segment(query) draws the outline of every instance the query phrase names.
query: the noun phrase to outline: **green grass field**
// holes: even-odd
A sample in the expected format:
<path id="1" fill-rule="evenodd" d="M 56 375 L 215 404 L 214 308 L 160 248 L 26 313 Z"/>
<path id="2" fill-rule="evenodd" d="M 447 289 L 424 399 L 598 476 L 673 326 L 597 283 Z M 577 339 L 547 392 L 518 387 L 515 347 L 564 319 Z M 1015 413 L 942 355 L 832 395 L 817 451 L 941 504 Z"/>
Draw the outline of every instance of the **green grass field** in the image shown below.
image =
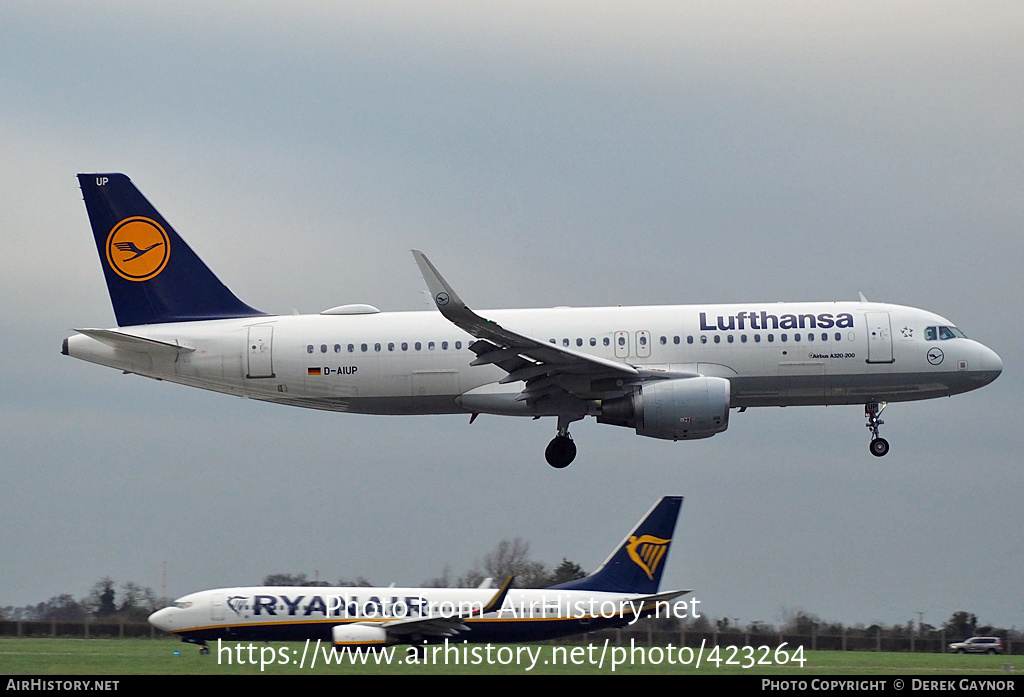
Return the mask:
<path id="1" fill-rule="evenodd" d="M 448 665 L 443 664 L 444 652 L 438 651 L 429 665 L 405 663 L 406 647 L 400 647 L 394 658 L 403 660 L 403 664 L 378 665 L 372 656 L 364 666 L 348 662 L 326 665 L 321 651 L 315 666 L 311 667 L 313 647 L 298 643 L 252 644 L 243 644 L 243 665 L 239 665 L 234 644 L 223 644 L 219 659 L 215 644 L 210 655 L 200 656 L 197 647 L 169 639 L 148 640 L 144 639 L 4 639 L 0 641 L 0 674 L 127 675 L 221 675 L 376 674 L 414 675 L 435 674 L 653 674 L 680 673 L 709 675 L 722 674 L 780 674 L 812 677 L 835 675 L 879 675 L 897 677 L 909 675 L 999 675 L 1009 678 L 1024 670 L 1024 657 L 824 651 L 806 652 L 803 668 L 797 662 L 779 666 L 770 655 L 755 654 L 751 660 L 744 653 L 719 652 L 720 666 L 708 662 L 710 650 L 706 649 L 701 667 L 686 665 L 670 665 L 664 653 L 643 647 L 646 658 L 660 659 L 660 665 L 638 665 L 639 653 L 634 653 L 632 664 L 624 647 L 617 655 L 620 664 L 612 670 L 613 647 L 595 643 L 592 648 L 542 644 L 491 646 L 489 666 L 486 645 L 454 645 L 458 652 L 448 651 Z M 742 668 L 742 664 L 766 658 L 774 664 Z M 741 665 L 724 665 L 730 656 Z M 1005 672 L 1005 664 L 1013 664 L 1015 672 Z M 604 648 L 604 665 L 597 665 Z M 305 649 L 305 665 L 299 665 Z M 518 650 L 520 663 L 514 662 Z"/>

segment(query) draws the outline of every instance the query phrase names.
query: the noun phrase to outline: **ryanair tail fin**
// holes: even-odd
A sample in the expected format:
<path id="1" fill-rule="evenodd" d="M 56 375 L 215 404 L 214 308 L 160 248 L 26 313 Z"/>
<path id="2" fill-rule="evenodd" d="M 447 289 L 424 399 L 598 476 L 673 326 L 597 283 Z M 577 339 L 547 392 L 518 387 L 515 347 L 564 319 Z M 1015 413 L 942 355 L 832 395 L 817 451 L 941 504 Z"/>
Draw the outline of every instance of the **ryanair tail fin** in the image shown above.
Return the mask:
<path id="1" fill-rule="evenodd" d="M 118 326 L 257 316 L 265 314 L 241 302 L 209 269 L 123 173 L 78 174 L 78 176 Z"/>
<path id="2" fill-rule="evenodd" d="M 678 496 L 666 496 L 657 502 L 605 562 L 594 572 L 583 578 L 551 586 L 555 589 L 601 591 L 650 595 L 657 594 L 683 498 Z"/>

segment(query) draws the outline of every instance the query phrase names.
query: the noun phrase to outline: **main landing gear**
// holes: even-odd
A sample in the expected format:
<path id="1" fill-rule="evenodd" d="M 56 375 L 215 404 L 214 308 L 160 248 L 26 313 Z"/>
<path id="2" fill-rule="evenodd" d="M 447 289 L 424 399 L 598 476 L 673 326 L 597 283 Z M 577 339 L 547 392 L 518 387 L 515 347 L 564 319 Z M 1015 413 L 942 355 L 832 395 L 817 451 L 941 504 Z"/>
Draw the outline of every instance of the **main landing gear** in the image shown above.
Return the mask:
<path id="1" fill-rule="evenodd" d="M 560 416 L 558 418 L 558 435 L 550 441 L 545 451 L 545 456 L 548 464 L 555 468 L 564 468 L 571 464 L 577 453 L 577 449 L 568 431 L 568 427 L 571 422 L 583 418 L 582 416 Z"/>
<path id="2" fill-rule="evenodd" d="M 566 468 L 574 459 L 577 452 L 577 448 L 568 433 L 564 435 L 559 435 L 550 441 L 545 451 L 545 456 L 548 464 L 555 468 Z"/>
<path id="3" fill-rule="evenodd" d="M 870 429 L 872 435 L 872 439 L 869 446 L 870 452 L 877 457 L 881 457 L 887 454 L 889 450 L 889 442 L 879 436 L 879 426 L 883 425 L 884 421 L 879 418 L 881 413 L 886 406 L 886 402 L 870 402 L 865 405 L 865 416 L 868 422 L 865 426 Z"/>

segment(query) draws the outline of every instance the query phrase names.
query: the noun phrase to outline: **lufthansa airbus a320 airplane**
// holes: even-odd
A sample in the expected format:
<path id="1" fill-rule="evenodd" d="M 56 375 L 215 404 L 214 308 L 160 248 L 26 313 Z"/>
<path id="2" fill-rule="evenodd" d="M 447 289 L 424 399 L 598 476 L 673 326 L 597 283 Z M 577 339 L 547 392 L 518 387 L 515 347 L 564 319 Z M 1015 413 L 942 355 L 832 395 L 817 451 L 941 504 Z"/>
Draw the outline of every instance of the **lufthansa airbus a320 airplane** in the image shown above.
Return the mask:
<path id="1" fill-rule="evenodd" d="M 209 269 L 124 174 L 78 174 L 117 322 L 117 329 L 81 329 L 63 342 L 63 354 L 127 372 L 205 389 L 294 406 L 366 414 L 488 414 L 557 418 L 557 434 L 545 450 L 548 464 L 561 469 L 577 455 L 569 424 L 588 416 L 655 438 L 692 441 L 726 431 L 731 407 L 864 404 L 872 455 L 885 456 L 890 446 L 878 433 L 885 403 L 944 397 L 976 389 L 996 380 L 1003 366 L 998 355 L 937 314 L 910 307 L 861 301 L 492 310 L 471 311 L 422 252 L 412 251 L 438 311 L 382 312 L 369 304 L 341 305 L 314 315 L 271 315 L 241 302 Z"/>

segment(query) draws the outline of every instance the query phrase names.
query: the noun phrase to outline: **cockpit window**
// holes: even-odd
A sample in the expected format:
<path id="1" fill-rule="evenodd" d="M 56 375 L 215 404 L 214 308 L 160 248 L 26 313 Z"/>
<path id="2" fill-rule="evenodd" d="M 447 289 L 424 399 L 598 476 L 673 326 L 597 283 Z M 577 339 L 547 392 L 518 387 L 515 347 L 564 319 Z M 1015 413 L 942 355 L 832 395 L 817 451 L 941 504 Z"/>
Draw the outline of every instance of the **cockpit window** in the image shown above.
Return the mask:
<path id="1" fill-rule="evenodd" d="M 177 601 L 173 603 L 173 607 L 180 609 L 187 609 L 191 607 L 192 603 L 188 602 Z"/>
<path id="2" fill-rule="evenodd" d="M 925 340 L 929 341 L 946 340 L 956 338 L 967 338 L 963 332 L 954 326 L 934 326 L 925 328 Z"/>

